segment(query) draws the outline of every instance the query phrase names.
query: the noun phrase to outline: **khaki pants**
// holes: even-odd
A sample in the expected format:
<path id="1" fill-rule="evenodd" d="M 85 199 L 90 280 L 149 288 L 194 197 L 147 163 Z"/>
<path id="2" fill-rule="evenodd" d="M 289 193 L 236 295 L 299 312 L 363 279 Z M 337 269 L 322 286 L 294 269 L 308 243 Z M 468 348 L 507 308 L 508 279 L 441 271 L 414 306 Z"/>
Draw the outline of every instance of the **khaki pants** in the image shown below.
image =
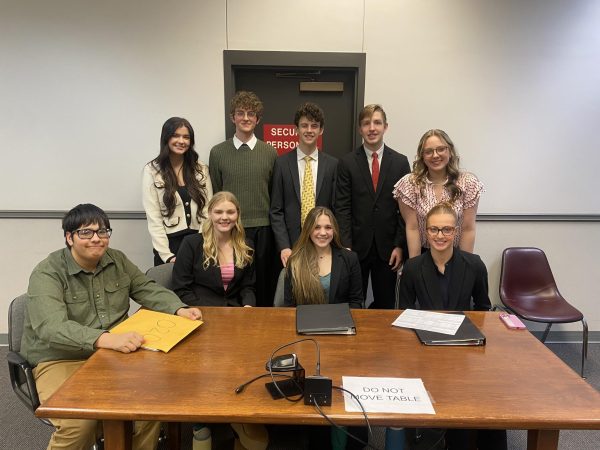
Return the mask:
<path id="1" fill-rule="evenodd" d="M 77 450 L 89 450 L 94 444 L 102 429 L 101 423 L 95 420 L 73 419 L 49 419 L 56 429 L 52 436 L 46 450 L 62 449 Z M 51 361 L 41 363 L 33 370 L 40 402 L 44 403 L 85 361 Z M 160 429 L 160 422 L 147 422 L 139 421 L 134 424 L 133 449 L 140 450 L 156 450 Z"/>

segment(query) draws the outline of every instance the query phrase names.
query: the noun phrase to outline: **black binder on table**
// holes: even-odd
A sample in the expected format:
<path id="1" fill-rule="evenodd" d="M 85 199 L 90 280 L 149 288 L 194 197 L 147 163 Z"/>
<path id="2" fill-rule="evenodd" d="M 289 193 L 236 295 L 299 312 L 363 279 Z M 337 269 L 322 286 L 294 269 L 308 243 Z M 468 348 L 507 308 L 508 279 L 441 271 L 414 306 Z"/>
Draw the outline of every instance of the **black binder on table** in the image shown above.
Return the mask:
<path id="1" fill-rule="evenodd" d="M 486 342 L 486 338 L 472 322 L 466 315 L 456 334 L 452 335 L 416 329 L 414 330 L 422 344 L 432 346 L 483 346 Z"/>
<path id="2" fill-rule="evenodd" d="M 298 305 L 296 309 L 296 321 L 297 333 L 305 335 L 328 334 L 341 334 L 352 335 L 356 334 L 356 328 L 350 310 L 348 303 L 336 303 L 333 304 Z"/>

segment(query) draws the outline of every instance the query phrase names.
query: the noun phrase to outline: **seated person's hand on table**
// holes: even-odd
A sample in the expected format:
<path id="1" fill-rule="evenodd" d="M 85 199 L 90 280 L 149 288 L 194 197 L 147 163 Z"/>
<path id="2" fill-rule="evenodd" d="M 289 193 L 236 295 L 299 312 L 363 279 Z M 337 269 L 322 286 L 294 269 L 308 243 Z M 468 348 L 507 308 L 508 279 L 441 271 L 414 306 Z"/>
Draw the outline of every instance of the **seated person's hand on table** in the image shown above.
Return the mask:
<path id="1" fill-rule="evenodd" d="M 176 315 L 187 318 L 191 320 L 201 320 L 202 318 L 202 312 L 197 308 L 181 308 L 177 310 Z"/>
<path id="2" fill-rule="evenodd" d="M 144 343 L 144 338 L 138 332 L 128 332 L 126 333 L 103 333 L 97 340 L 95 344 L 95 348 L 105 348 L 115 350 L 124 353 L 129 353 L 137 350 Z"/>

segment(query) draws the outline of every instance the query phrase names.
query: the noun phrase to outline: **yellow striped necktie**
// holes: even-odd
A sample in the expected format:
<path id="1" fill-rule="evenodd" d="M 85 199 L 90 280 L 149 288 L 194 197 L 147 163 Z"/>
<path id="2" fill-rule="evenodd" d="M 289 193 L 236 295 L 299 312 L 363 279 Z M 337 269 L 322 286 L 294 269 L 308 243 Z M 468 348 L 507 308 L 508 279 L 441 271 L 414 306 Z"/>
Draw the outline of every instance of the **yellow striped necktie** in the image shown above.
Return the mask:
<path id="1" fill-rule="evenodd" d="M 313 181 L 312 166 L 311 161 L 314 159 L 310 156 L 304 156 L 305 165 L 301 195 L 301 224 L 303 224 L 307 215 L 308 215 L 309 211 L 315 207 L 315 194 L 313 185 Z"/>

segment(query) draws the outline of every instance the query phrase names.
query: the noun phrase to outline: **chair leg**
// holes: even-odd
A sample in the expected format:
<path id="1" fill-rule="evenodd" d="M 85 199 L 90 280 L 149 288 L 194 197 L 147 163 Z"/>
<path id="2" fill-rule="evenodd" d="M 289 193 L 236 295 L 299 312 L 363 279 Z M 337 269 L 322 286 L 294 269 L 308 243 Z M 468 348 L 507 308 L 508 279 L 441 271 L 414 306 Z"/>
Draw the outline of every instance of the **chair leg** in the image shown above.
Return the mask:
<path id="1" fill-rule="evenodd" d="M 581 376 L 581 377 L 585 379 L 584 372 L 585 360 L 587 359 L 588 341 L 588 327 L 585 318 L 582 318 L 583 331 L 582 352 Z"/>
<path id="2" fill-rule="evenodd" d="M 552 323 L 548 323 L 546 328 L 541 339 L 541 342 L 545 343 L 546 340 L 549 333 L 550 329 L 552 325 Z"/>

